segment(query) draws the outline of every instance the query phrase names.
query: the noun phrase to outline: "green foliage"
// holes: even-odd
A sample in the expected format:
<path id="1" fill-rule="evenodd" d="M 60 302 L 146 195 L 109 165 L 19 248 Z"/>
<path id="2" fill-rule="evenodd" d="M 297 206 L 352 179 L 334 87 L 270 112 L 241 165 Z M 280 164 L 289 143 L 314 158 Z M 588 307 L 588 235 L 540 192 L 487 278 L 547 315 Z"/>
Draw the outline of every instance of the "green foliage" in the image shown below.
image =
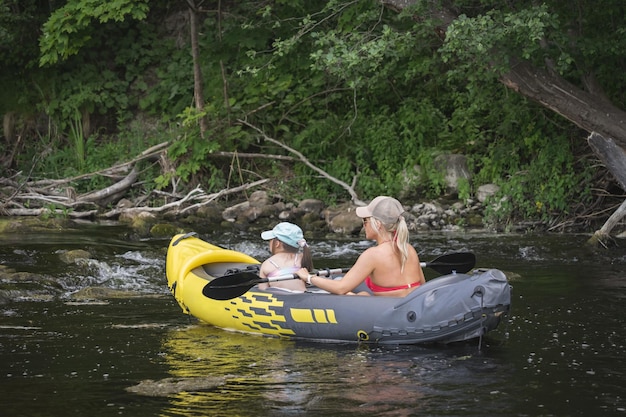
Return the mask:
<path id="1" fill-rule="evenodd" d="M 40 47 L 41 51 L 40 66 L 48 65 L 56 63 L 78 53 L 92 38 L 96 29 L 93 23 L 122 22 L 128 18 L 139 20 L 145 19 L 149 8 L 147 0 L 115 0 L 104 2 L 97 0 L 69 0 L 64 6 L 52 12 L 48 20 L 43 27 L 43 33 L 40 39 Z"/>
<path id="2" fill-rule="evenodd" d="M 459 178 L 458 183 L 458 197 L 460 201 L 466 202 L 472 197 L 471 186 L 470 181 L 465 178 Z"/>
<path id="3" fill-rule="evenodd" d="M 558 25 L 555 16 L 549 13 L 546 3 L 510 12 L 498 9 L 492 9 L 483 14 L 472 17 L 462 15 L 451 24 L 446 33 L 446 43 L 441 49 L 443 62 L 449 62 L 453 60 L 456 69 L 450 73 L 460 76 L 470 75 L 469 81 L 474 81 L 478 77 L 494 77 L 507 69 L 511 58 L 511 51 L 515 51 L 518 58 L 529 60 L 537 54 L 541 49 L 540 41 L 545 38 L 549 29 Z"/>
<path id="4" fill-rule="evenodd" d="M 50 13 L 39 1 L 0 1 L 0 56 L 2 60 L 0 111 L 45 114 L 48 118 L 37 126 L 38 135 L 15 161 L 36 176 L 61 177 L 96 171 L 137 155 L 148 146 L 168 139 L 170 166 L 142 164 L 145 188 L 191 189 L 199 184 L 211 191 L 266 176 L 274 176 L 282 194 L 336 201 L 347 199 L 345 190 L 298 162 L 214 157 L 217 151 L 289 154 L 284 148 L 264 140 L 263 133 L 295 149 L 327 173 L 355 187 L 363 200 L 379 194 L 402 194 L 406 172 L 420 171 L 411 195 L 436 198 L 446 189 L 445 178 L 432 161 L 443 152 L 467 154 L 475 173 L 472 182 L 461 183 L 460 197 L 467 200 L 479 185 L 492 182 L 501 184 L 503 200 L 490 218 L 500 223 L 516 216 L 544 220 L 569 212 L 572 201 L 589 199 L 589 174 L 569 139 L 579 136 L 566 122 L 505 88 L 496 78 L 518 59 L 544 66 L 547 61 L 570 81 L 579 82 L 580 75 L 593 73 L 614 102 L 625 106 L 626 81 L 621 70 L 626 49 L 625 23 L 623 3 L 601 8 L 591 1 L 560 2 L 457 0 L 450 3 L 463 14 L 449 29 L 444 40 L 436 34 L 438 22 L 430 8 L 439 2 L 420 0 L 410 9 L 398 14 L 375 0 L 353 2 L 329 1 L 221 2 L 221 14 L 205 14 L 200 33 L 200 61 L 203 74 L 205 107 L 201 114 L 192 107 L 194 90 L 186 2 L 71 0 Z M 79 189 L 106 186 L 108 179 L 97 177 L 76 185 Z M 85 138 L 77 113 L 91 116 L 92 134 Z M 41 56 L 37 58 L 35 31 L 23 27 L 42 27 Z M 204 138 L 198 131 L 201 118 L 209 125 Z M 145 113 L 153 118 L 149 125 L 140 122 Z M 22 40 L 25 48 L 7 48 Z"/>
<path id="5" fill-rule="evenodd" d="M 182 129 L 177 139 L 173 141 L 168 151 L 168 155 L 176 164 L 175 170 L 163 173 L 155 179 L 156 186 L 160 189 L 168 187 L 172 184 L 181 180 L 187 183 L 196 184 L 202 181 L 202 179 L 207 179 L 208 183 L 203 185 L 207 191 L 216 191 L 222 189 L 226 182 L 228 174 L 212 163 L 210 156 L 223 146 L 232 147 L 234 143 L 245 143 L 249 137 L 238 125 L 234 126 L 229 125 L 218 119 L 213 119 L 217 114 L 215 109 L 211 106 L 207 106 L 204 113 L 199 113 L 196 109 L 189 107 L 179 116 L 181 121 Z M 201 137 L 197 126 L 200 118 L 206 118 L 212 121 L 210 128 L 205 134 L 205 138 Z"/>
<path id="6" fill-rule="evenodd" d="M 175 173 L 167 173 L 156 180 L 157 185 L 161 188 L 169 185 L 169 182 L 174 178 L 179 178 L 188 183 L 196 173 L 198 173 L 205 167 L 207 155 L 218 149 L 219 146 L 217 142 L 205 140 L 201 140 L 198 135 L 194 135 L 194 132 L 189 132 L 183 135 L 173 142 L 168 151 L 169 157 L 179 162 Z"/>
<path id="7" fill-rule="evenodd" d="M 40 26 L 47 19 L 47 13 L 39 7 L 39 0 L 0 0 L 0 114 L 17 111 L 32 113 L 33 102 L 32 87 L 29 82 L 31 77 L 36 77 L 37 71 L 36 67 L 39 53 L 37 41 L 38 31 L 34 29 Z"/>
<path id="8" fill-rule="evenodd" d="M 44 208 L 45 208 L 40 217 L 44 220 L 59 219 L 68 219 L 70 210 L 66 207 L 60 206 L 56 206 L 58 205 L 51 203 L 53 204 L 46 204 Z"/>
<path id="9" fill-rule="evenodd" d="M 591 191 L 588 185 L 592 174 L 590 169 L 576 171 L 572 153 L 572 145 L 566 136 L 546 137 L 537 132 L 525 138 L 523 142 L 504 141 L 491 147 L 490 152 L 482 161 L 483 169 L 498 173 L 501 178 L 494 180 L 502 187 L 498 199 L 505 197 L 501 204 L 497 205 L 490 215 L 492 222 L 505 222 L 516 218 L 535 219 L 545 221 L 563 214 L 568 214 L 573 201 L 583 205 L 591 199 Z"/>
<path id="10" fill-rule="evenodd" d="M 173 48 L 167 43 L 163 51 L 169 51 L 167 58 L 162 64 L 149 71 L 154 73 L 143 74 L 142 78 L 151 78 L 155 79 L 142 81 L 138 105 L 141 110 L 153 115 L 158 115 L 165 121 L 172 121 L 190 105 L 190 97 L 193 93 L 192 59 L 188 51 Z"/>
<path id="11" fill-rule="evenodd" d="M 0 0 L 0 64 L 6 70 L 14 76 L 24 69 L 32 67 L 38 54 L 37 41 L 38 30 L 32 30 L 43 23 L 47 17 L 46 11 L 38 7 L 39 3 L 37 0 Z"/>
<path id="12" fill-rule="evenodd" d="M 74 153 L 76 157 L 76 162 L 79 172 L 82 172 L 85 166 L 85 142 L 83 132 L 83 126 L 80 112 L 76 111 L 73 120 L 70 120 L 70 141 L 73 145 Z"/>

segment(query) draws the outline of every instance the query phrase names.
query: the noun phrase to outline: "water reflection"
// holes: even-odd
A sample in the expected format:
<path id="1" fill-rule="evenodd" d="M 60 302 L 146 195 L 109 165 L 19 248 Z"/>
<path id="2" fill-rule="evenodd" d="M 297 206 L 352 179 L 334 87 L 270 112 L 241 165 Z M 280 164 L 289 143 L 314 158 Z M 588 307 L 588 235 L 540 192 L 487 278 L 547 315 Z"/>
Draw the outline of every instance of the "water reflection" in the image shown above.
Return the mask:
<path id="1" fill-rule="evenodd" d="M 483 411 L 500 407 L 498 396 L 504 402 L 507 396 L 500 394 L 497 388 L 510 365 L 503 364 L 497 359 L 487 357 L 479 352 L 476 344 L 465 344 L 452 347 L 383 347 L 311 344 L 227 332 L 204 325 L 196 325 L 169 332 L 163 342 L 166 361 L 174 378 L 196 378 L 204 376 L 225 377 L 225 385 L 175 394 L 171 399 L 171 406 L 162 415 L 200 415 L 236 415 L 243 410 L 254 410 L 254 416 L 292 414 L 348 416 L 355 415 L 409 416 L 419 414 L 421 409 L 441 406 L 442 396 L 452 409 L 464 409 L 473 405 L 474 398 L 466 394 L 481 387 L 494 392 L 492 401 Z M 482 384 L 476 380 L 476 374 L 489 376 Z"/>

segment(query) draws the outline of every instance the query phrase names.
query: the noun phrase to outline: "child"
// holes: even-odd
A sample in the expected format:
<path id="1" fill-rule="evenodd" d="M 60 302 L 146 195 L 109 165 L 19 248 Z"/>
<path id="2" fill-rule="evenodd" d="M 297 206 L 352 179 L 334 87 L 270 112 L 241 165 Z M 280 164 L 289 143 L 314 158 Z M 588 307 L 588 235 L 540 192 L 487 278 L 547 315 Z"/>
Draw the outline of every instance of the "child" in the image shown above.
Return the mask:
<path id="1" fill-rule="evenodd" d="M 293 274 L 303 267 L 310 271 L 313 270 L 313 266 L 311 253 L 300 227 L 294 224 L 286 222 L 281 222 L 275 226 L 272 230 L 264 231 L 261 235 L 262 239 L 269 240 L 269 248 L 272 256 L 262 263 L 259 273 L 260 277 L 265 278 L 269 278 L 282 275 Z M 265 289 L 269 287 L 278 287 L 296 291 L 305 291 L 305 283 L 299 279 L 285 280 L 259 284 L 259 289 Z"/>

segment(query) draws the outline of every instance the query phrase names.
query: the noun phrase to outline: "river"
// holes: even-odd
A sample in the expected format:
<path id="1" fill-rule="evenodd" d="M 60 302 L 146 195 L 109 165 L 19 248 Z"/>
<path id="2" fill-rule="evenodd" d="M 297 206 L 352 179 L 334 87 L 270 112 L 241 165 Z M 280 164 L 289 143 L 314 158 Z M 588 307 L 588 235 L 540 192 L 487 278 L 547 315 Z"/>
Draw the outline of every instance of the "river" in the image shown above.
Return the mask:
<path id="1" fill-rule="evenodd" d="M 224 332 L 184 315 L 167 290 L 164 267 L 167 239 L 136 239 L 120 225 L 87 225 L 71 231 L 0 236 L 0 263 L 17 271 L 43 273 L 62 285 L 58 296 L 45 300 L 25 297 L 0 305 L 0 416 L 21 416 L 315 416 L 626 416 L 626 360 L 626 253 L 624 246 L 596 251 L 585 248 L 586 235 L 493 234 L 482 232 L 413 234 L 412 241 L 424 262 L 451 251 L 473 251 L 480 267 L 496 267 L 506 272 L 513 289 L 512 314 L 478 346 L 478 341 L 444 346 L 412 346 L 390 347 L 304 343 Z M 370 242 L 358 239 L 309 239 L 317 267 L 347 267 Z M 200 233 L 200 237 L 224 247 L 244 251 L 262 260 L 267 254 L 267 244 L 254 233 Z M 95 256 L 85 265 L 67 265 L 59 260 L 59 252 L 70 249 L 87 249 Z M 89 286 L 118 291 L 126 296 L 77 299 L 73 294 Z M 138 387 L 152 384 L 152 395 L 138 392 Z"/>

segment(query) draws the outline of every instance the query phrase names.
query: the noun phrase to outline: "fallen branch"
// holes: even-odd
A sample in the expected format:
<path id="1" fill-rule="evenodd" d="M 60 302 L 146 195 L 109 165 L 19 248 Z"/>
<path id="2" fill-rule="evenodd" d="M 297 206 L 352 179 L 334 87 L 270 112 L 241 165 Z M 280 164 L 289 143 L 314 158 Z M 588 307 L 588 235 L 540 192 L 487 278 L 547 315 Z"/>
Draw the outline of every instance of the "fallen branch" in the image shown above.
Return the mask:
<path id="1" fill-rule="evenodd" d="M 119 176 L 121 172 L 125 173 L 128 172 L 128 166 L 132 165 L 142 160 L 149 159 L 163 153 L 168 145 L 169 147 L 169 142 L 163 142 L 145 150 L 138 156 L 129 161 L 121 163 L 105 169 L 69 178 L 54 180 L 40 180 L 27 183 L 28 187 L 52 187 L 99 175 Z"/>
<path id="2" fill-rule="evenodd" d="M 611 138 L 606 138 L 594 132 L 588 136 L 588 143 L 593 150 L 605 164 L 609 172 L 611 172 L 621 187 L 626 191 L 626 151 L 615 143 Z M 612 230 L 626 215 L 626 199 L 615 212 L 609 217 L 599 231 L 598 229 L 588 241 L 588 244 L 594 245 L 601 244 L 606 248 Z"/>
<path id="3" fill-rule="evenodd" d="M 199 186 L 182 196 L 169 193 L 167 198 L 176 198 L 176 200 L 160 206 L 153 207 L 147 206 L 119 207 L 100 214 L 98 210 L 78 211 L 77 207 L 93 206 L 97 204 L 101 207 L 120 199 L 137 181 L 139 173 L 136 163 L 141 160 L 153 157 L 162 153 L 169 143 L 165 142 L 148 149 L 132 160 L 97 172 L 59 180 L 49 180 L 30 182 L 21 182 L 5 178 L 0 180 L 0 185 L 6 186 L 9 191 L 13 190 L 11 198 L 4 201 L 0 209 L 1 215 L 22 216 L 33 216 L 52 215 L 60 217 L 80 218 L 97 216 L 107 218 L 113 218 L 124 213 L 155 212 L 165 212 L 172 209 L 176 214 L 185 212 L 207 204 L 223 196 L 239 192 L 251 188 L 256 187 L 269 181 L 264 179 L 232 188 L 223 190 L 209 195 Z M 121 169 L 128 166 L 132 167 L 123 178 L 114 184 L 103 189 L 76 196 L 73 187 L 59 187 L 73 181 L 96 175 L 114 172 L 119 173 Z M 139 201 L 146 201 L 149 194 Z M 290 157 L 282 157 L 286 159 L 295 159 Z M 152 193 L 159 194 L 158 190 Z M 40 207 L 31 207 L 36 204 Z"/>
<path id="4" fill-rule="evenodd" d="M 225 189 L 215 193 L 207 195 L 203 189 L 199 186 L 196 187 L 179 200 L 165 204 L 161 206 L 151 207 L 144 206 L 128 208 L 118 208 L 104 213 L 103 216 L 107 218 L 112 218 L 124 213 L 153 212 L 162 212 L 173 209 L 177 214 L 182 213 L 209 203 L 220 197 L 242 191 L 266 183 L 269 179 L 264 179 L 229 189 Z M 192 205 L 181 210 L 177 210 L 186 202 L 200 200 L 200 202 Z"/>
<path id="5" fill-rule="evenodd" d="M 3 215 L 10 216 L 39 216 L 48 215 L 56 217 L 83 218 L 90 218 L 96 216 L 98 212 L 97 210 L 83 211 L 76 211 L 59 209 L 39 208 L 32 209 L 22 208 L 17 209 L 7 209 L 3 210 Z"/>
<path id="6" fill-rule="evenodd" d="M 109 218 L 116 217 L 121 214 L 124 213 L 151 212 L 160 212 L 165 211 L 171 208 L 178 207 L 184 203 L 197 197 L 196 195 L 204 196 L 204 192 L 200 186 L 197 186 L 181 199 L 161 206 L 153 207 L 144 206 L 127 208 L 118 208 L 107 212 L 103 214 L 104 217 Z"/>
<path id="7" fill-rule="evenodd" d="M 604 248 L 608 247 L 607 243 L 610 238 L 610 233 L 613 228 L 626 216 L 626 199 L 615 212 L 609 217 L 600 230 L 596 231 L 588 241 L 587 243 L 596 246 L 594 245 L 601 244 Z"/>
<path id="8" fill-rule="evenodd" d="M 106 201 L 111 198 L 128 190 L 136 181 L 139 174 L 135 165 L 129 174 L 122 180 L 111 186 L 101 190 L 81 195 L 77 197 L 77 202 L 95 202 Z"/>
<path id="9" fill-rule="evenodd" d="M 269 181 L 269 179 L 262 179 L 264 180 L 259 180 L 252 183 L 242 185 L 234 188 L 222 190 L 216 193 L 211 194 L 207 196 L 201 202 L 191 206 L 187 207 L 180 211 L 180 214 L 190 210 L 207 204 L 215 200 L 220 197 L 230 194 L 236 193 L 242 191 L 258 186 Z"/>
<path id="10" fill-rule="evenodd" d="M 209 157 L 227 157 L 231 158 L 235 156 L 239 158 L 255 158 L 270 159 L 290 161 L 297 161 L 300 159 L 288 156 L 272 154 L 252 153 L 231 152 L 221 151 L 218 152 L 214 152 L 209 155 Z"/>
<path id="11" fill-rule="evenodd" d="M 330 175 L 310 162 L 303 154 L 279 141 L 268 136 L 259 128 L 251 124 L 244 120 L 238 119 L 238 122 L 253 129 L 263 136 L 264 139 L 281 147 L 298 156 L 298 159 L 310 168 L 317 172 L 324 177 L 344 188 L 350 195 L 353 202 L 357 205 L 363 206 L 367 204 L 359 199 L 353 187 L 342 181 Z"/>

